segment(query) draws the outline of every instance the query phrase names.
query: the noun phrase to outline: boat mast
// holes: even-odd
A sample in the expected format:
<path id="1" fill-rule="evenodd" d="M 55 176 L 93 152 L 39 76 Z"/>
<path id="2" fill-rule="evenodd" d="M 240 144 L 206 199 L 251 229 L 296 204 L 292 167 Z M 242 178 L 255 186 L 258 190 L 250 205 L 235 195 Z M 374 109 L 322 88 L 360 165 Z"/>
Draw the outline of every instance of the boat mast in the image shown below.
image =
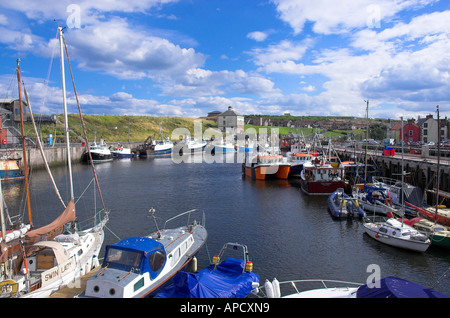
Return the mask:
<path id="1" fill-rule="evenodd" d="M 19 96 L 20 114 L 21 125 L 22 143 L 23 157 L 24 171 L 25 185 L 27 202 L 28 218 L 29 224 L 32 225 L 32 220 L 30 203 L 29 186 L 27 160 L 25 141 L 24 123 L 23 114 L 23 106 L 22 99 L 21 84 L 20 68 L 19 64 L 21 59 L 17 59 L 17 66 L 16 71 L 17 69 L 18 89 Z M 0 203 L 3 204 L 3 202 Z"/>
<path id="2" fill-rule="evenodd" d="M 437 168 L 436 195 L 436 199 L 435 216 L 434 220 L 435 224 L 436 225 L 438 210 L 439 194 L 440 174 L 440 128 L 439 109 L 439 105 L 437 105 L 437 116 L 438 136 L 438 141 L 437 148 L 438 152 L 437 161 Z"/>
<path id="3" fill-rule="evenodd" d="M 68 121 L 67 109 L 66 92 L 65 82 L 64 61 L 63 45 L 62 41 L 63 33 L 63 29 L 60 25 L 58 28 L 59 34 L 60 53 L 61 69 L 62 83 L 63 101 L 64 113 L 65 125 L 66 147 L 68 164 L 70 184 L 70 196 L 71 196 L 70 200 L 74 200 L 74 192 L 73 188 L 72 169 L 71 163 L 70 146 L 69 136 Z"/>
<path id="4" fill-rule="evenodd" d="M 403 117 L 401 117 L 401 131 L 402 139 L 401 137 L 402 144 L 402 148 L 401 146 L 402 151 L 402 155 L 401 160 L 402 164 L 401 181 L 401 194 L 402 212 L 402 226 L 403 228 L 404 216 L 405 212 L 404 191 L 404 177 L 405 173 L 404 168 L 404 144 Z"/>
<path id="5" fill-rule="evenodd" d="M 366 119 L 367 123 L 366 136 L 365 156 L 365 175 L 364 184 L 368 183 L 367 182 L 367 152 L 368 146 L 369 128 L 368 112 L 369 106 L 369 100 L 367 100 L 366 103 Z"/>

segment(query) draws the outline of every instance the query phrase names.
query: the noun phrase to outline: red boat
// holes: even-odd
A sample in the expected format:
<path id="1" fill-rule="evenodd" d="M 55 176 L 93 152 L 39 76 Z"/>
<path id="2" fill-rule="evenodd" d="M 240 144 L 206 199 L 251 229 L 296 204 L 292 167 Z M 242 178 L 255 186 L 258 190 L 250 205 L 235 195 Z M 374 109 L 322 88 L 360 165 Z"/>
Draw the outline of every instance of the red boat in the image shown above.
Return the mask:
<path id="1" fill-rule="evenodd" d="M 316 157 L 310 162 L 304 163 L 300 178 L 302 191 L 309 195 L 330 195 L 339 188 L 344 188 L 343 169 L 339 167 L 337 163 L 330 163 Z"/>

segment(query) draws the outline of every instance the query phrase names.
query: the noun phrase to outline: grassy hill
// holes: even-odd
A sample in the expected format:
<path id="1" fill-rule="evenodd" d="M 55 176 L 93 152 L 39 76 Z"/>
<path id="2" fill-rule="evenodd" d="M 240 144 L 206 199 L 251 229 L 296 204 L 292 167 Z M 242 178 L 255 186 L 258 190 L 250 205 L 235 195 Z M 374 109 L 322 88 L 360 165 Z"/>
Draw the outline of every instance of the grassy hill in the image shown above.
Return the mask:
<path id="1" fill-rule="evenodd" d="M 160 117 L 138 116 L 100 115 L 83 115 L 83 119 L 87 135 L 89 141 L 93 141 L 95 134 L 98 142 L 101 136 L 108 142 L 126 142 L 130 139 L 130 142 L 142 142 L 149 136 L 159 136 L 160 124 L 164 135 L 170 137 L 175 128 L 187 128 L 193 137 L 194 131 L 194 121 L 200 119 L 181 117 Z M 38 128 L 44 138 L 51 134 L 58 139 L 64 137 L 64 115 L 57 115 L 58 121 L 56 124 L 44 124 L 38 125 Z M 69 126 L 72 131 L 70 133 L 71 139 L 83 135 L 80 118 L 78 114 L 71 114 L 68 116 L 69 122 Z M 203 131 L 210 127 L 217 127 L 217 124 L 212 120 L 201 119 L 202 123 Z M 34 136 L 33 128 L 31 123 L 26 123 L 26 134 L 29 136 Z"/>
<path id="2" fill-rule="evenodd" d="M 98 142 L 101 136 L 109 143 L 120 142 L 142 142 L 149 136 L 159 136 L 160 124 L 164 136 L 171 137 L 173 131 L 177 128 L 187 128 L 193 137 L 194 133 L 194 121 L 198 120 L 202 120 L 202 130 L 209 128 L 217 128 L 217 123 L 212 120 L 204 118 L 168 117 L 132 116 L 106 115 L 83 115 L 83 119 L 88 137 L 88 141 L 93 141 L 96 135 Z M 63 142 L 64 134 L 63 127 L 64 115 L 57 115 L 57 124 L 38 124 L 38 129 L 44 138 L 52 134 L 57 142 Z M 70 114 L 69 119 L 70 135 L 73 142 L 80 142 L 79 136 L 83 136 L 80 119 L 77 114 Z M 359 130 L 349 131 L 337 130 L 329 130 L 323 134 L 325 138 L 339 138 L 346 139 L 349 133 L 356 135 L 360 138 L 365 131 Z M 261 128 L 268 128 L 267 132 L 270 133 L 270 128 L 279 128 L 279 135 L 286 135 L 290 133 L 299 134 L 298 128 L 288 127 L 273 127 L 245 125 L 246 130 L 251 127 L 257 131 Z M 25 129 L 27 136 L 34 136 L 34 132 L 31 123 L 27 122 Z M 312 135 L 316 129 L 310 128 L 300 128 L 304 136 Z M 327 118 L 321 118 L 323 121 Z"/>

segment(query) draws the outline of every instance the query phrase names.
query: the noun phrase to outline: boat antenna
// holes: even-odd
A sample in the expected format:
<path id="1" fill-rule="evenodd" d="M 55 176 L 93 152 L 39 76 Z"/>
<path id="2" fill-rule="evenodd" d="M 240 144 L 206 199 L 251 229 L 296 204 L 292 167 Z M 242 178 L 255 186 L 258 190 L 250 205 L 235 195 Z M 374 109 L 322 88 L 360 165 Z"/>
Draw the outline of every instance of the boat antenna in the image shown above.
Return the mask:
<path id="1" fill-rule="evenodd" d="M 152 207 L 149 211 L 149 212 L 151 215 L 155 223 L 156 229 L 157 227 L 157 232 L 158 238 L 161 238 L 161 233 L 159 228 L 158 225 L 155 215 L 155 209 Z"/>

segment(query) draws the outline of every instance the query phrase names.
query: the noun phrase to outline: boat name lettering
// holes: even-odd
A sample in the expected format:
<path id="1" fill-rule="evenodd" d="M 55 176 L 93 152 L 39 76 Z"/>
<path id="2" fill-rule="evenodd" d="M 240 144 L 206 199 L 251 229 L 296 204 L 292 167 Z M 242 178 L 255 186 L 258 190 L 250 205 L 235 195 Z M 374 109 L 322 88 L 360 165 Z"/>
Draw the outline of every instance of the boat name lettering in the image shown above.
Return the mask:
<path id="1" fill-rule="evenodd" d="M 54 269 L 48 272 L 44 275 L 44 281 L 46 282 L 50 280 L 55 277 L 59 276 L 59 273 L 58 268 L 54 268 Z"/>

